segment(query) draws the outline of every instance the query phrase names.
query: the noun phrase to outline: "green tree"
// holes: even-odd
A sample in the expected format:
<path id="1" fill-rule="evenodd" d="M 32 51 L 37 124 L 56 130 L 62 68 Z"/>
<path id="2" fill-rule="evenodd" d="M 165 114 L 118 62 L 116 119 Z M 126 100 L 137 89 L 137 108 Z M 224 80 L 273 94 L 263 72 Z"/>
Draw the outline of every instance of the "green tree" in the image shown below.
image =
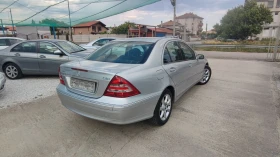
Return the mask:
<path id="1" fill-rule="evenodd" d="M 69 25 L 62 21 L 59 21 L 55 19 L 51 18 L 52 19 L 47 18 L 45 19 L 44 19 L 38 23 L 43 24 L 44 24 L 55 27 L 69 27 Z"/>
<path id="2" fill-rule="evenodd" d="M 111 33 L 114 34 L 127 34 L 129 27 L 133 27 L 136 25 L 133 23 L 129 22 L 125 22 L 125 23 L 120 25 L 117 27 L 115 27 L 113 28 Z"/>
<path id="3" fill-rule="evenodd" d="M 270 23 L 273 21 L 273 18 L 270 10 L 263 5 L 257 5 L 256 1 L 254 0 L 248 0 L 243 7 L 243 5 L 242 5 L 228 11 L 226 15 L 224 16 L 220 22 L 220 25 L 218 24 L 215 25 L 214 28 L 217 32 L 219 36 L 226 38 L 237 39 L 241 39 L 243 40 L 247 38 L 252 35 L 261 33 L 262 29 L 262 25 Z"/>

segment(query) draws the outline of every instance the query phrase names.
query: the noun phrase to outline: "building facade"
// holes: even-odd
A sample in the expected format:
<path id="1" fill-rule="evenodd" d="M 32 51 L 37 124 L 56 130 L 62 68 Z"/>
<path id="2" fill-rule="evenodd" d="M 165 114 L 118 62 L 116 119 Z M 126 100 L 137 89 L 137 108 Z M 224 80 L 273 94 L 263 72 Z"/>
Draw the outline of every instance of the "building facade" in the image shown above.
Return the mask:
<path id="1" fill-rule="evenodd" d="M 272 37 L 275 38 L 276 36 L 277 30 L 280 24 L 280 13 L 279 15 L 280 9 L 280 0 L 257 0 L 257 4 L 259 5 L 263 5 L 270 9 L 270 10 L 272 13 L 273 18 L 273 22 L 269 24 L 267 24 L 263 26 L 263 30 L 261 34 L 257 35 L 260 38 L 268 38 Z"/>
<path id="2" fill-rule="evenodd" d="M 196 37 L 200 36 L 203 30 L 203 18 L 198 16 L 198 15 L 191 13 L 187 13 L 180 16 L 177 16 L 175 20 L 175 35 L 186 40 L 188 40 L 183 38 L 184 34 L 189 37 Z M 173 21 L 171 20 L 166 22 L 159 24 L 158 27 L 165 28 L 167 28 L 173 30 Z M 184 32 L 185 30 L 185 34 Z"/>
<path id="3" fill-rule="evenodd" d="M 186 26 L 187 33 L 188 31 L 190 36 L 191 35 L 199 36 L 203 30 L 203 18 L 193 13 L 186 13 L 184 14 L 176 17 L 176 22 L 180 23 L 182 26 Z"/>
<path id="4" fill-rule="evenodd" d="M 90 22 L 84 23 L 73 26 L 73 33 L 74 35 L 91 34 L 97 34 L 107 32 L 108 28 L 105 27 L 107 26 L 103 23 L 99 21 L 92 21 Z"/>

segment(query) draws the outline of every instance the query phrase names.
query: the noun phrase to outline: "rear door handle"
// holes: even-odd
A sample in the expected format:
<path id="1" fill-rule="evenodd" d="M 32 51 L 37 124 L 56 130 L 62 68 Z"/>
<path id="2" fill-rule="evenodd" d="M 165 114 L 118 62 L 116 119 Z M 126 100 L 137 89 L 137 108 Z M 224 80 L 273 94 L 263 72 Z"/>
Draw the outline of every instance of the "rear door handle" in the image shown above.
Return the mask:
<path id="1" fill-rule="evenodd" d="M 19 57 L 21 55 L 19 53 L 15 53 L 15 56 Z"/>
<path id="2" fill-rule="evenodd" d="M 192 67 L 192 64 L 188 64 L 189 67 Z"/>
<path id="3" fill-rule="evenodd" d="M 47 58 L 43 55 L 38 56 L 41 58 Z"/>
<path id="4" fill-rule="evenodd" d="M 176 68 L 175 67 L 171 67 L 170 70 L 170 72 L 175 72 L 176 70 Z"/>

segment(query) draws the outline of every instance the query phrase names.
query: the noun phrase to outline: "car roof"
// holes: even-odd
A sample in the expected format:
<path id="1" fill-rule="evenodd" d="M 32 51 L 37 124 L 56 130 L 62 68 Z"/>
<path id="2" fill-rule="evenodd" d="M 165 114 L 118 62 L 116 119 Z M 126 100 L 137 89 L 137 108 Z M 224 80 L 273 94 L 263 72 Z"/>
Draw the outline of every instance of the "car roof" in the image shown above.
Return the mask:
<path id="1" fill-rule="evenodd" d="M 0 39 L 13 39 L 26 40 L 26 39 L 14 37 L 0 37 Z"/>
<path id="2" fill-rule="evenodd" d="M 173 38 L 161 37 L 136 37 L 134 38 L 121 38 L 114 40 L 117 41 L 133 41 L 148 42 L 152 42 L 154 43 L 159 41 L 160 40 L 167 40 L 165 41 L 172 40 L 178 40 L 177 38 Z"/>
<path id="3" fill-rule="evenodd" d="M 27 40 L 30 41 L 44 41 L 53 42 L 62 41 L 66 41 L 66 40 L 52 39 L 37 39 L 35 40 Z"/>
<path id="4" fill-rule="evenodd" d="M 136 41 L 151 42 L 156 42 L 160 40 L 161 39 L 163 38 L 155 37 L 136 37 L 134 38 L 121 38 L 114 40 L 117 41 Z"/>

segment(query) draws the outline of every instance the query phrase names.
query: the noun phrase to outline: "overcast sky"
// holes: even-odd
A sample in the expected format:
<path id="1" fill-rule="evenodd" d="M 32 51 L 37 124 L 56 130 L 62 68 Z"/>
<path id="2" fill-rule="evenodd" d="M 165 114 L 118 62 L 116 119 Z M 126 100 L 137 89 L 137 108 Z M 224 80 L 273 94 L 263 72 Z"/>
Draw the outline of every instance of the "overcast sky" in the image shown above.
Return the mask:
<path id="1" fill-rule="evenodd" d="M 208 24 L 208 29 L 211 29 L 215 24 L 219 22 L 222 17 L 226 14 L 227 10 L 243 4 L 245 0 L 177 0 L 177 16 L 181 15 L 188 12 L 192 12 L 204 18 L 204 31 L 206 26 L 206 21 Z M 170 0 L 160 0 L 162 1 L 127 12 L 111 17 L 100 20 L 109 26 L 119 25 L 125 21 L 129 21 L 142 24 L 157 25 L 162 21 L 167 21 L 173 19 L 173 9 Z"/>
<path id="2" fill-rule="evenodd" d="M 67 1 L 57 0 L 19 0 L 11 6 L 6 8 L 15 1 L 13 0 L 0 0 L 0 10 L 7 8 L 0 13 L 0 19 L 2 19 L 4 24 L 7 23 L 11 23 L 9 9 L 10 7 L 12 11 L 14 23 L 20 23 L 23 19 L 25 23 L 29 23 L 30 25 L 32 19 L 37 23 L 43 19 L 48 18 L 52 18 L 69 23 Z M 152 25 L 159 25 L 161 21 L 165 22 L 173 19 L 173 8 L 169 0 L 161 0 L 161 1 L 130 11 L 100 20 L 108 26 L 117 26 L 127 21 L 143 24 Z M 205 31 L 206 23 L 208 23 L 208 29 L 210 29 L 226 14 L 227 10 L 243 4 L 245 0 L 177 0 L 177 16 L 187 13 L 192 12 L 197 15 L 204 18 L 204 24 L 203 28 Z M 108 2 L 87 4 L 98 0 L 70 0 L 70 10 L 75 13 L 71 14 L 72 25 L 82 22 L 81 20 L 85 17 L 90 16 L 88 19 L 83 19 L 86 21 L 102 18 L 101 16 L 105 17 L 118 12 L 119 11 L 124 11 L 128 8 L 133 8 L 138 4 L 143 2 L 143 0 L 133 0 L 127 1 L 115 0 L 103 0 Z M 118 3 L 123 4 L 110 10 L 110 8 Z M 40 14 L 33 16 L 34 14 L 40 12 Z M 53 5 L 51 8 L 46 8 L 51 5 Z M 102 15 L 98 13 L 102 11 Z M 103 12 L 104 9 L 108 11 Z M 91 16 L 96 14 L 96 16 Z M 56 3 L 60 4 L 55 5 Z"/>

